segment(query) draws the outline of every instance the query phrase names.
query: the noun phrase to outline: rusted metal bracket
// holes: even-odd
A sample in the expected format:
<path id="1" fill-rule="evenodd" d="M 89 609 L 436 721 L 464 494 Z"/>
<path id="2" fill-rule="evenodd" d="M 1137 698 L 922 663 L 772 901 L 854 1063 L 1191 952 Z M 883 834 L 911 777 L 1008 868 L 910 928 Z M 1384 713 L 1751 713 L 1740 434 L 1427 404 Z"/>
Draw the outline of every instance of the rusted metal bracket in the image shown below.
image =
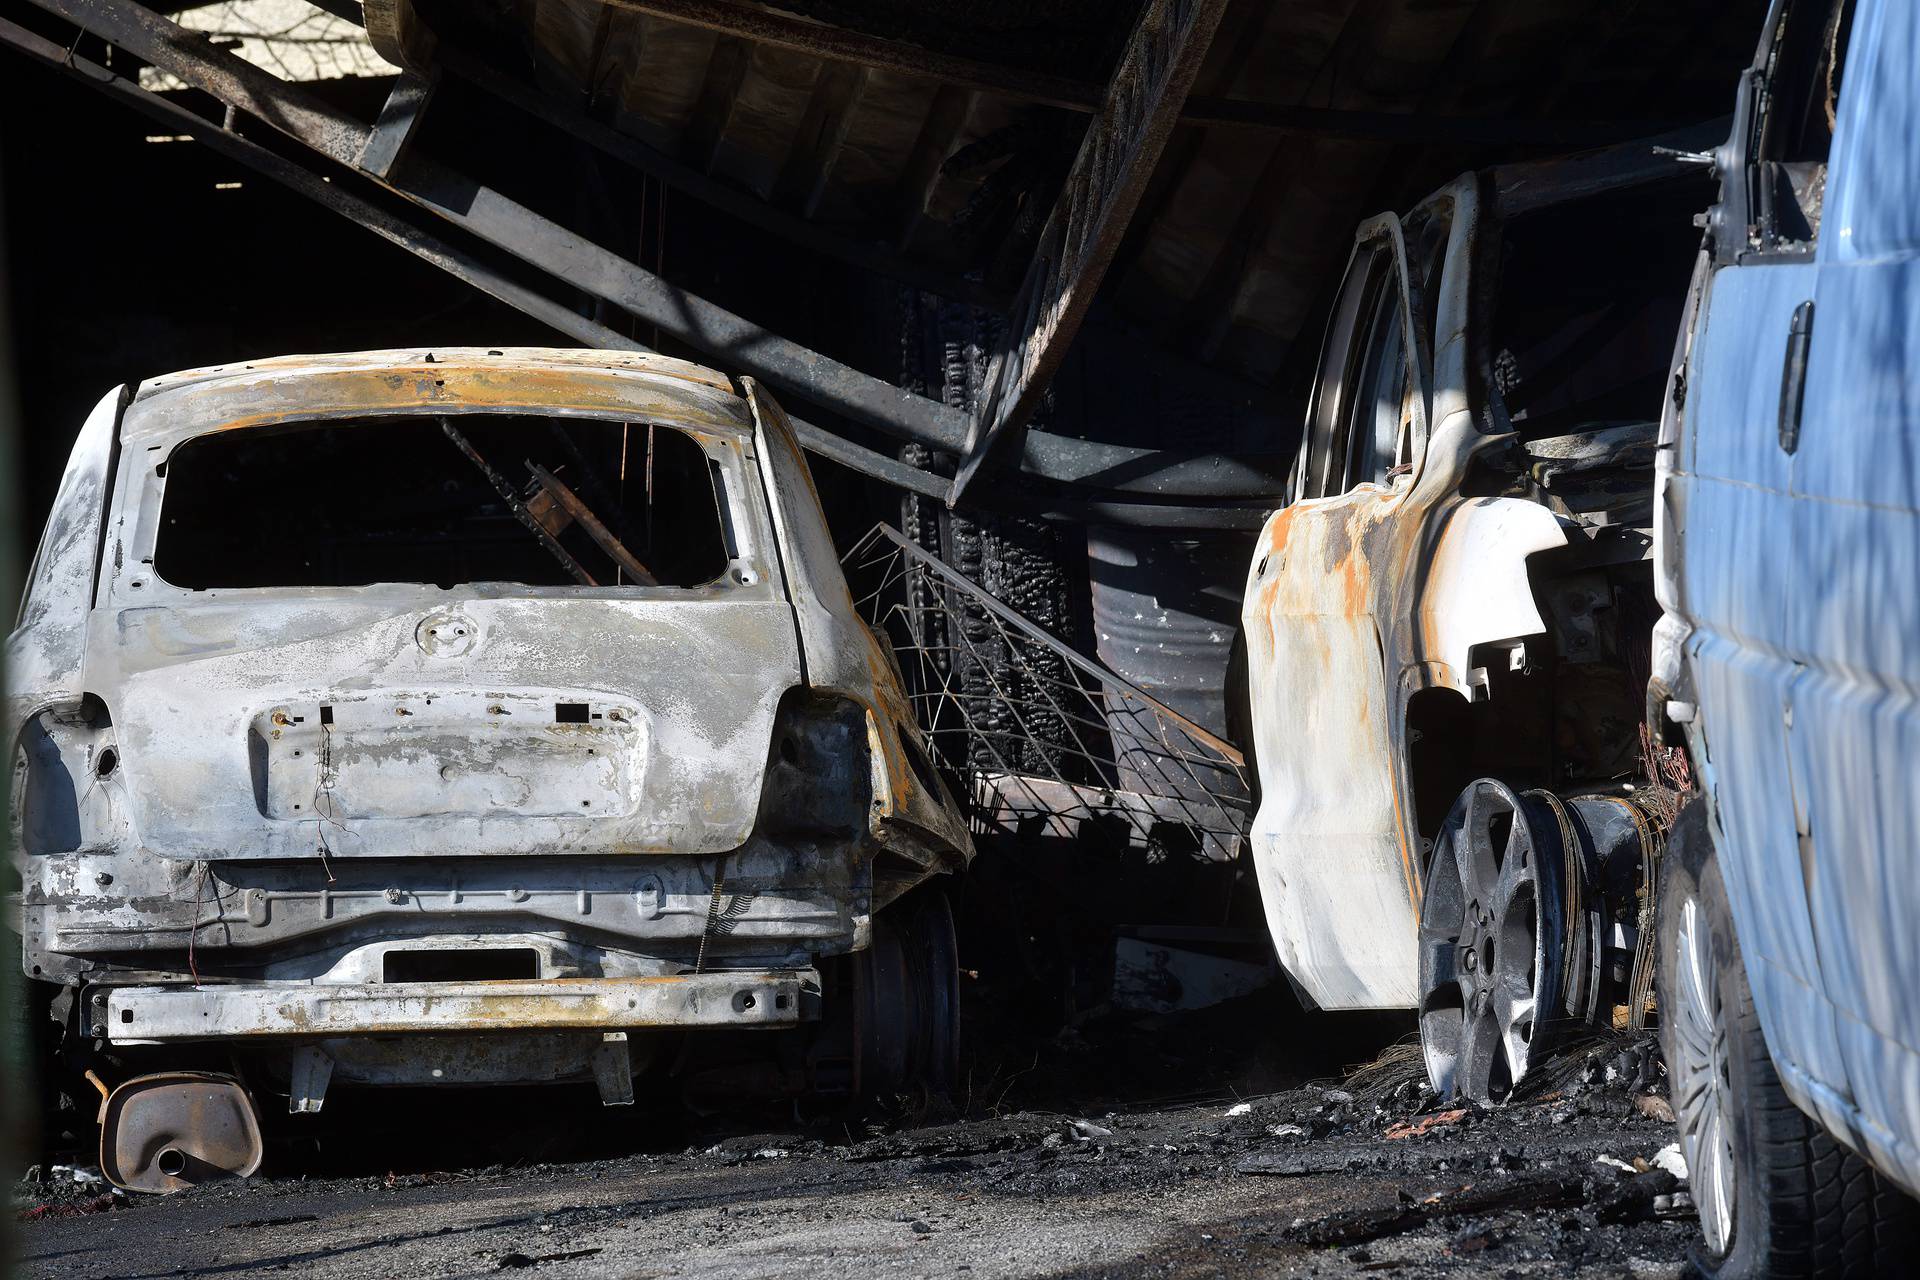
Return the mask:
<path id="1" fill-rule="evenodd" d="M 549 529 L 528 507 L 504 476 L 493 468 L 449 418 L 441 417 L 439 421 L 443 431 L 452 442 L 484 475 L 518 520 L 567 571 L 579 585 L 592 587 L 600 585 L 561 545 Z"/>
<path id="2" fill-rule="evenodd" d="M 1014 454 L 1041 396 L 1073 340 L 1125 232 L 1226 6 L 1226 0 L 1150 0 L 1121 58 L 1101 108 L 1090 125 L 1039 242 L 989 370 L 987 389 L 968 425 L 967 441 L 948 501 L 955 506 L 988 460 Z"/>
<path id="3" fill-rule="evenodd" d="M 632 540 L 633 532 L 628 523 L 623 501 L 609 490 L 599 472 L 560 421 L 549 422 L 549 436 L 565 455 L 567 464 L 573 467 L 573 481 L 584 500 L 596 510 L 608 513 L 607 528 L 624 543 Z"/>
<path id="4" fill-rule="evenodd" d="M 364 171 L 383 180 L 391 178 L 411 143 L 423 116 L 438 87 L 440 74 L 434 69 L 424 74 L 402 72 L 361 151 L 357 165 Z"/>

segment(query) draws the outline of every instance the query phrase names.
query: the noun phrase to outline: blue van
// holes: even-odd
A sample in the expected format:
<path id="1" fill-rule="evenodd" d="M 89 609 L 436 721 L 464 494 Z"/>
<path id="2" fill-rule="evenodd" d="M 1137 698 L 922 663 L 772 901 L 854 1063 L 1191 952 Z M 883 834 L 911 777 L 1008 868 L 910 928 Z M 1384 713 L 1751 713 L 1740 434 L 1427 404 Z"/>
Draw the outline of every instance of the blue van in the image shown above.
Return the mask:
<path id="1" fill-rule="evenodd" d="M 1663 618 L 1656 633 L 1648 716 L 1656 737 L 1683 749 L 1706 800 L 1684 810 L 1667 855 L 1660 915 L 1660 1003 L 1673 1099 L 1704 1235 L 1695 1260 L 1707 1275 L 1903 1274 L 1915 1267 L 1912 1194 L 1920 1190 L 1920 626 L 1920 5 L 1911 0 L 1774 0 L 1754 65 L 1742 76 L 1731 140 L 1712 157 L 1722 181 L 1678 345 L 1658 464 L 1656 556 Z"/>

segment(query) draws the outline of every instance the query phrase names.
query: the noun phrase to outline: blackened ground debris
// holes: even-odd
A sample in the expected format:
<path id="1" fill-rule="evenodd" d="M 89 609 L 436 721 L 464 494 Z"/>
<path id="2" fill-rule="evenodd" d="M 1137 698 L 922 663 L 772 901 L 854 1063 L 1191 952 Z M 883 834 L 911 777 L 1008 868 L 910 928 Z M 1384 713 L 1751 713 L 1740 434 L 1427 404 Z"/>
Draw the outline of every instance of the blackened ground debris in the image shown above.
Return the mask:
<path id="1" fill-rule="evenodd" d="M 1357 1275 L 1679 1276 L 1696 1227 L 1682 1181 L 1659 1161 L 1672 1132 L 1642 1105 L 1639 1041 L 1601 1037 L 1541 1074 L 1539 1090 L 1498 1109 L 1465 1107 L 1433 1097 L 1402 1055 L 1355 1073 L 1298 1047 L 1333 1043 L 1338 1030 L 1259 1000 L 1177 1018 L 1083 1018 L 1070 1037 L 978 1043 L 972 1102 L 957 1113 L 930 1111 L 905 1098 L 892 1115 L 858 1120 L 842 1112 L 645 1110 L 611 1119 L 590 1091 L 407 1099 L 404 1108 L 342 1094 L 317 1135 L 278 1138 L 263 1176 L 164 1198 L 120 1197 L 120 1211 L 22 1223 L 21 1275 L 276 1275 L 287 1269 L 334 1280 L 469 1275 L 520 1269 L 558 1278 L 637 1273 L 692 1277 L 892 1269 L 967 1277 Z M 64 1189 L 32 1183 L 15 1192 L 23 1208 Z M 400 1123 L 410 1164 L 394 1165 Z"/>

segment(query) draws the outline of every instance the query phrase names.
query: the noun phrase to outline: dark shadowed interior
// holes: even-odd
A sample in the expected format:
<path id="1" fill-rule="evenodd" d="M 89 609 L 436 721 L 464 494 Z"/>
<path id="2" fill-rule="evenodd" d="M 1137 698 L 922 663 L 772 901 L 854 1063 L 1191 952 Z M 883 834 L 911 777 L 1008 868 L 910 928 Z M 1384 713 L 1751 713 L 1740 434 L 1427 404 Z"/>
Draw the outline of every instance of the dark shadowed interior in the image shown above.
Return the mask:
<path id="1" fill-rule="evenodd" d="M 155 550 L 155 572 L 173 585 L 192 588 L 359 586 L 378 582 L 630 586 L 694 587 L 717 578 L 730 558 L 717 505 L 718 472 L 693 438 L 669 426 L 526 415 L 469 415 L 324 422 L 210 434 L 186 442 L 166 462 L 162 523 Z"/>

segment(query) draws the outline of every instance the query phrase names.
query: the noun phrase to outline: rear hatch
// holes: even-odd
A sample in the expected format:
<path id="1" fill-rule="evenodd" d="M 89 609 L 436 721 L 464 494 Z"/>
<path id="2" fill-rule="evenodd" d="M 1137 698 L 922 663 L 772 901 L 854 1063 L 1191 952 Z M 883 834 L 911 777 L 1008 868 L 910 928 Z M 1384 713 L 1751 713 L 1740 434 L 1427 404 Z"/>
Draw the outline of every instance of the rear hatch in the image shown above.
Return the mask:
<path id="1" fill-rule="evenodd" d="M 777 703 L 801 677 L 800 656 L 747 433 L 522 415 L 431 417 L 418 414 L 209 435 L 127 456 L 103 599 L 90 635 L 88 684 L 105 697 L 116 729 L 135 834 L 149 851 L 180 858 L 274 858 L 495 854 L 712 853 L 738 846 L 752 831 Z"/>

